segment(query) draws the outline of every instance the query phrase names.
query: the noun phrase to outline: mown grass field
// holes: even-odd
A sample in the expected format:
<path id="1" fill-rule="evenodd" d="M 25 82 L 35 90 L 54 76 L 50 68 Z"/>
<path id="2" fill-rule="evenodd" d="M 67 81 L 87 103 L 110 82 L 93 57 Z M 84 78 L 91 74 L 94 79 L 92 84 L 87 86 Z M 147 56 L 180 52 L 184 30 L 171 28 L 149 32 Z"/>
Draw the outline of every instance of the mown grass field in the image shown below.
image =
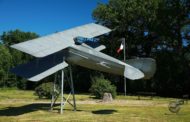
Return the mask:
<path id="1" fill-rule="evenodd" d="M 144 97 L 140 100 L 137 100 L 137 96 L 118 96 L 112 103 L 105 103 L 100 101 L 102 100 L 93 99 L 93 97 L 87 94 L 76 94 L 77 106 L 77 111 L 72 111 L 72 107 L 68 104 L 65 105 L 64 112 L 61 116 L 59 112 L 60 105 L 59 107 L 58 103 L 53 111 L 49 111 L 50 104 L 50 100 L 45 99 L 41 100 L 36 96 L 32 94 L 35 92 L 31 91 L 13 90 L 0 89 L 0 122 L 42 122 L 101 122 L 190 122 L 190 103 L 183 105 L 179 113 L 175 114 L 169 112 L 167 107 L 169 102 L 176 99 L 168 98 L 162 98 L 156 97 L 152 100 L 149 99 L 149 97 Z"/>

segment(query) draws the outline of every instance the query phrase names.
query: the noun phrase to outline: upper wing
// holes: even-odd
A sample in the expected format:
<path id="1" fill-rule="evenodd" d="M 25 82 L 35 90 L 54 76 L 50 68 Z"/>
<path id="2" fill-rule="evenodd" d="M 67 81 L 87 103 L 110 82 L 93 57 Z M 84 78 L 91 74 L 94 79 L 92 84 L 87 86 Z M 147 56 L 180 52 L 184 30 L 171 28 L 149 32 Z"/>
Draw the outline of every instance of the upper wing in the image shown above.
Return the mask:
<path id="1" fill-rule="evenodd" d="M 44 57 L 48 55 L 52 54 L 70 46 L 74 44 L 74 40 L 73 39 L 79 36 L 87 38 L 92 38 L 110 32 L 111 30 L 103 26 L 97 24 L 91 23 L 89 24 L 88 24 L 70 29 L 62 32 L 60 32 L 46 36 L 31 40 L 17 44 L 12 45 L 11 47 L 26 53 L 36 57 Z"/>

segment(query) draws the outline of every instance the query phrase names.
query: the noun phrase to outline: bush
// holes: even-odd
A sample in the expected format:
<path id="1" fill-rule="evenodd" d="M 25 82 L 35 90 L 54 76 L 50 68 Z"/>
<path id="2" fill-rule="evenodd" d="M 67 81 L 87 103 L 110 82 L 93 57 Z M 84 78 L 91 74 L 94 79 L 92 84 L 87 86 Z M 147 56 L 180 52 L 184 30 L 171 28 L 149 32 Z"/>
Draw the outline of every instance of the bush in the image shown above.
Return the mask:
<path id="1" fill-rule="evenodd" d="M 35 95 L 39 96 L 39 98 L 49 98 L 47 99 L 51 98 L 53 91 L 53 83 L 51 82 L 46 82 L 48 83 L 43 83 L 39 85 L 39 86 L 35 88 Z"/>
<path id="2" fill-rule="evenodd" d="M 113 98 L 117 97 L 116 96 L 116 86 L 112 85 L 111 86 L 111 82 L 105 79 L 103 78 L 105 77 L 96 77 L 92 78 L 92 85 L 90 89 L 89 90 L 90 92 L 98 98 L 103 98 L 103 94 L 106 93 L 104 92 L 111 93 Z"/>

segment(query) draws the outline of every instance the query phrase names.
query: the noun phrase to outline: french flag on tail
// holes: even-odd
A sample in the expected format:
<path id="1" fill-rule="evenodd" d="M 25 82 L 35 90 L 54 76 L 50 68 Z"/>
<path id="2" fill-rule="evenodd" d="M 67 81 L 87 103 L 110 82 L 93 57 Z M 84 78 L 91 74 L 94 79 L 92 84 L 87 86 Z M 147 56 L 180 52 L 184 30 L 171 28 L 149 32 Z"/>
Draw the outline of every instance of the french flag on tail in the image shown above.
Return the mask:
<path id="1" fill-rule="evenodd" d="M 123 39 L 119 49 L 117 49 L 117 53 L 119 53 L 123 50 L 124 46 L 124 41 Z"/>

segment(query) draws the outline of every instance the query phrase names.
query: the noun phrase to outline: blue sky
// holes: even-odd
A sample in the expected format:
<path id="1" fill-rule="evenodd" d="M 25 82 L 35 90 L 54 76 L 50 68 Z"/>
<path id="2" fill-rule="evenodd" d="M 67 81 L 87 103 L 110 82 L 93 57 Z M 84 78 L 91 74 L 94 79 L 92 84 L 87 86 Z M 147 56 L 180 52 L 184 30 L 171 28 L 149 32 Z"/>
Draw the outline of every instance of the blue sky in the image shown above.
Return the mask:
<path id="1" fill-rule="evenodd" d="M 16 29 L 21 29 L 19 30 L 26 31 L 35 32 L 40 35 L 45 35 L 56 32 L 56 31 L 60 31 L 80 25 L 90 23 L 95 21 L 92 18 L 92 12 L 96 7 L 98 2 L 103 3 L 105 3 L 109 1 L 107 0 L 0 0 L 0 34 L 1 36 L 2 32 Z"/>

